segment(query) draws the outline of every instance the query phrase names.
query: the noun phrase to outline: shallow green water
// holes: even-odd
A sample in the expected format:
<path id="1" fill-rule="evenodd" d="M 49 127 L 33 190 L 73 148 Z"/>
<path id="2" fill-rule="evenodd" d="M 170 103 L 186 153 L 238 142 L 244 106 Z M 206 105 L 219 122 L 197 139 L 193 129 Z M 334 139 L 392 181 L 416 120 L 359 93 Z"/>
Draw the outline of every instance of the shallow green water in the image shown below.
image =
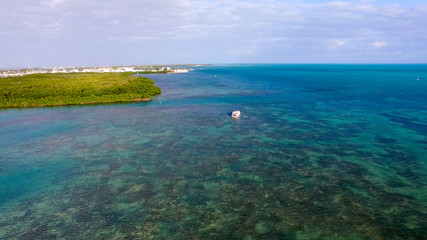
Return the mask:
<path id="1" fill-rule="evenodd" d="M 427 235 L 427 105 L 427 65 L 232 65 L 201 68 L 187 74 L 150 75 L 162 89 L 162 95 L 146 103 L 2 110 L 0 116 L 0 239 L 421 239 Z M 238 109 L 243 113 L 240 119 L 231 119 L 228 113 Z"/>

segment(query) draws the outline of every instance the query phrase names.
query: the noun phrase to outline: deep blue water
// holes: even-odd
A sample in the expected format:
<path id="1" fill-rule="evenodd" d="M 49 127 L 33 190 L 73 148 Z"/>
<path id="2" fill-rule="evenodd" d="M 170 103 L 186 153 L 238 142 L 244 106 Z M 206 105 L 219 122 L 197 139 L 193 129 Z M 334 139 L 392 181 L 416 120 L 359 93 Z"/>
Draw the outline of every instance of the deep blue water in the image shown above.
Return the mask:
<path id="1" fill-rule="evenodd" d="M 427 65 L 360 65 L 243 64 L 199 67 L 187 74 L 149 75 L 162 90 L 162 94 L 147 103 L 138 103 L 0 110 L 0 239 L 315 239 L 424 239 L 427 233 Z M 234 110 L 241 110 L 241 119 L 231 119 L 229 115 Z"/>

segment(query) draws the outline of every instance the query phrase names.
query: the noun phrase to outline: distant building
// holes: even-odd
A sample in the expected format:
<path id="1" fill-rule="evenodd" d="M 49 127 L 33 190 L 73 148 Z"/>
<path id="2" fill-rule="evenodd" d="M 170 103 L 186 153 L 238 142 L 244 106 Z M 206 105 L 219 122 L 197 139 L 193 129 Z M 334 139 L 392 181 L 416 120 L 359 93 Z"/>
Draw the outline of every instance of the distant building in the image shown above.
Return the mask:
<path id="1" fill-rule="evenodd" d="M 163 67 L 158 70 L 160 71 L 171 71 L 171 68 L 169 67 Z"/>
<path id="2" fill-rule="evenodd" d="M 98 72 L 109 73 L 107 72 L 112 72 L 115 70 L 111 67 L 99 67 L 101 68 L 97 68 L 96 71 Z"/>
<path id="3" fill-rule="evenodd" d="M 135 67 L 123 67 L 119 69 L 122 70 L 125 72 L 135 72 Z"/>
<path id="4" fill-rule="evenodd" d="M 176 69 L 172 72 L 177 73 L 187 73 L 190 71 L 186 69 Z"/>

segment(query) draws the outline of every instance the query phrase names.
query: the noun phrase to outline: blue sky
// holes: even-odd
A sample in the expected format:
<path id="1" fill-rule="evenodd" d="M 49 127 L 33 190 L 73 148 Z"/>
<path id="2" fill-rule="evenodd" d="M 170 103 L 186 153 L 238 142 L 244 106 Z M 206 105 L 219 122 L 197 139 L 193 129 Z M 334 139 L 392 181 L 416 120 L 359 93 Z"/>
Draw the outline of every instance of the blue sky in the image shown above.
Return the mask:
<path id="1" fill-rule="evenodd" d="M 88 66 L 138 64 L 228 63 L 427 63 L 427 0 L 401 0 L 365 0 L 343 1 L 313 0 L 265 0 L 261 1 L 249 0 L 107 0 L 1 0 L 0 5 L 0 68 L 58 66 Z"/>

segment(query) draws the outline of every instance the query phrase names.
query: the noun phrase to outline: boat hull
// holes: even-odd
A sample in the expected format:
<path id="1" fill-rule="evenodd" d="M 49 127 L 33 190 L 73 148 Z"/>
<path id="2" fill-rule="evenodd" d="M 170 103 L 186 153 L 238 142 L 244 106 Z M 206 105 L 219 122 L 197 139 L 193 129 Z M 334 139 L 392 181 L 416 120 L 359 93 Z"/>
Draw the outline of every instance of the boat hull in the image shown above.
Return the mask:
<path id="1" fill-rule="evenodd" d="M 240 117 L 240 111 L 233 111 L 231 116 L 232 118 L 236 118 Z"/>

